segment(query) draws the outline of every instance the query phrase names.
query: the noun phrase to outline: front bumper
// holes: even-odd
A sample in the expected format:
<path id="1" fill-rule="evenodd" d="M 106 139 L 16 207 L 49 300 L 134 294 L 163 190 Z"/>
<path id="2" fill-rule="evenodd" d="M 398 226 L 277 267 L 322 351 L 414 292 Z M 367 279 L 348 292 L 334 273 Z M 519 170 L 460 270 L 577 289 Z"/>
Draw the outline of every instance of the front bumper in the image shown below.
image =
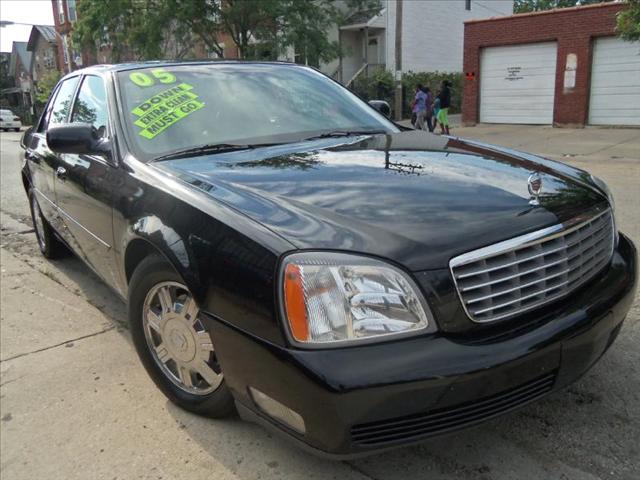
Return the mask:
<path id="1" fill-rule="evenodd" d="M 636 284 L 636 251 L 630 240 L 622 235 L 610 265 L 601 275 L 570 296 L 561 300 L 529 328 L 479 340 L 464 340 L 443 334 L 435 334 L 392 342 L 329 350 L 298 350 L 270 344 L 219 321 L 213 322 L 213 337 L 227 383 L 233 393 L 241 416 L 282 432 L 316 453 L 335 458 L 346 458 L 410 443 L 472 425 L 515 409 L 575 381 L 594 364 L 613 342 L 632 303 Z M 306 433 L 302 435 L 271 419 L 256 407 L 248 390 L 250 386 L 261 391 L 300 414 L 305 421 Z"/>
<path id="2" fill-rule="evenodd" d="M 0 123 L 0 128 L 5 129 L 5 128 L 8 129 L 21 128 L 22 126 L 23 125 L 19 122 L 4 122 Z"/>

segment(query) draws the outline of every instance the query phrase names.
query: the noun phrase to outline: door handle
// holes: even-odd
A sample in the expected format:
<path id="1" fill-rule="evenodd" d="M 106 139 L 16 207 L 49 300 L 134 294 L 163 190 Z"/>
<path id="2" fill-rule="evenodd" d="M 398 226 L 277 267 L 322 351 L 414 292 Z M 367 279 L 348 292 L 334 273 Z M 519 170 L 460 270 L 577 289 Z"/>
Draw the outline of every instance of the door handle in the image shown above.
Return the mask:
<path id="1" fill-rule="evenodd" d="M 63 167 L 58 167 L 55 172 L 57 178 L 61 180 L 61 181 L 65 181 L 66 179 L 66 174 L 67 172 L 65 168 Z"/>

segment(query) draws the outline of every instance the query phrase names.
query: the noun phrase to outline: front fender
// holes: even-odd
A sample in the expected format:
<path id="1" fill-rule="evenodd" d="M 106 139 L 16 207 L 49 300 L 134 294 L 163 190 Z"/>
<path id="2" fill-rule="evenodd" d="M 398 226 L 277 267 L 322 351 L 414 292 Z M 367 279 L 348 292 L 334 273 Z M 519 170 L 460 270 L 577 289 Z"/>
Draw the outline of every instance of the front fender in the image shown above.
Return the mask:
<path id="1" fill-rule="evenodd" d="M 140 218 L 132 223 L 129 234 L 125 240 L 126 246 L 124 250 L 125 254 L 125 273 L 128 281 L 133 272 L 129 262 L 136 259 L 131 258 L 131 249 L 142 250 L 146 253 L 151 249 L 162 255 L 176 270 L 197 300 L 202 303 L 206 294 L 206 279 L 202 279 L 198 270 L 192 242 L 184 238 L 173 228 L 167 225 L 157 215 L 151 215 Z M 140 242 L 144 242 L 146 247 L 141 246 Z"/>
<path id="2" fill-rule="evenodd" d="M 285 344 L 284 336 L 278 323 L 274 292 L 278 255 L 270 251 L 247 236 L 235 231 L 227 225 L 176 199 L 172 209 L 174 214 L 169 217 L 171 223 L 160 215 L 146 215 L 130 221 L 120 245 L 124 264 L 123 272 L 125 277 L 124 296 L 135 266 L 127 265 L 132 259 L 138 262 L 151 253 L 159 253 L 172 265 L 194 296 L 202 311 L 236 328 L 277 344 Z"/>

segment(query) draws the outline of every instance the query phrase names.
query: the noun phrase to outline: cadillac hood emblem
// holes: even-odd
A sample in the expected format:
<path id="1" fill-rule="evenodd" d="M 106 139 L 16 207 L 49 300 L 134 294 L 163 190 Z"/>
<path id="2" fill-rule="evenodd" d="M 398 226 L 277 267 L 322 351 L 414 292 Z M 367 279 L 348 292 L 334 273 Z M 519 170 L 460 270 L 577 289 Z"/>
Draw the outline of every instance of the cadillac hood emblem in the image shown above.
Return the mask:
<path id="1" fill-rule="evenodd" d="M 529 176 L 528 181 L 528 190 L 531 197 L 529 203 L 531 206 L 536 206 L 540 205 L 539 200 L 539 196 L 542 190 L 543 185 L 541 176 L 538 172 L 534 172 Z"/>

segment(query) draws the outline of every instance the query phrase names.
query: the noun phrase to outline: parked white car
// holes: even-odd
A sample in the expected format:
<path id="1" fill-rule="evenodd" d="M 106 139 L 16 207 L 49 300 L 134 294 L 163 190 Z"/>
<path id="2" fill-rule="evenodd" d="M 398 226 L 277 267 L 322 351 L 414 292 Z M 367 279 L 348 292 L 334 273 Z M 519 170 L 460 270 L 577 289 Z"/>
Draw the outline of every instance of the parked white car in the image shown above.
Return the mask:
<path id="1" fill-rule="evenodd" d="M 0 109 L 0 130 L 6 131 L 12 129 L 16 131 L 20 131 L 22 124 L 19 117 L 10 110 L 4 109 Z"/>

